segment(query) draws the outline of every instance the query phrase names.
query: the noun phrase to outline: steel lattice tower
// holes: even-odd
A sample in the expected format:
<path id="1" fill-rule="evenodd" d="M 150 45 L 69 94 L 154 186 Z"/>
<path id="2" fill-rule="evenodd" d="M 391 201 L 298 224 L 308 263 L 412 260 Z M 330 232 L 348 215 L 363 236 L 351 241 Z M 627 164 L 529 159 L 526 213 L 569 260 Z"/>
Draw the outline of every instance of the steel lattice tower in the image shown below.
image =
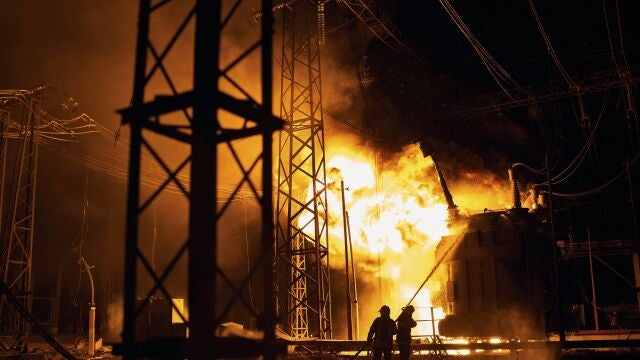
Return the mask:
<path id="1" fill-rule="evenodd" d="M 263 16 L 260 36 L 246 47 L 234 42 L 233 47 L 243 47 L 236 53 L 222 46 L 223 36 L 234 18 L 241 17 L 241 23 L 246 27 L 246 18 L 238 9 L 243 0 L 227 2 L 231 9 L 223 9 L 221 1 L 196 0 L 191 10 L 181 11 L 184 1 L 158 0 L 140 0 L 133 96 L 131 106 L 121 111 L 123 123 L 130 126 L 131 136 L 126 229 L 124 319 L 123 343 L 113 349 L 127 357 L 165 357 L 197 359 L 260 355 L 271 360 L 274 356 L 274 311 L 273 274 L 274 242 L 272 167 L 272 133 L 282 127 L 282 121 L 272 116 L 272 1 L 262 1 Z M 154 270 L 140 245 L 140 217 L 171 182 L 178 187 L 188 203 L 188 232 L 164 269 Z M 220 238 L 221 221 L 242 190 L 244 202 L 251 198 L 259 205 L 261 218 L 261 251 L 251 270 L 238 281 L 237 276 L 226 271 L 218 260 L 218 249 L 225 239 Z M 188 257 L 187 275 L 189 316 L 172 304 L 186 323 L 190 338 L 179 341 L 145 340 L 141 345 L 136 328 L 136 322 L 145 307 L 159 291 L 166 300 L 172 298 L 165 283 L 179 261 Z M 243 307 L 266 332 L 262 341 L 237 338 L 221 338 L 214 335 L 233 307 Z M 162 170 L 165 180 L 145 198 L 140 184 L 142 150 L 150 154 L 155 166 Z M 159 140 L 181 144 L 191 152 L 173 166 L 168 159 L 176 154 L 161 153 Z M 261 301 L 256 305 L 244 297 L 248 282 L 259 273 L 264 285 Z M 219 179 L 229 180 L 229 168 L 240 173 L 228 197 L 220 196 Z M 191 80 L 186 91 L 180 91 L 176 84 L 176 72 L 184 71 L 184 64 L 192 65 Z M 138 299 L 141 273 L 147 274 L 155 284 L 142 300 Z M 241 153 L 239 140 L 254 138 L 260 147 L 258 153 Z M 236 77 L 233 72 L 239 64 L 245 64 L 251 54 L 260 59 L 257 67 L 252 63 L 251 70 Z M 161 93 L 157 86 L 151 86 L 154 79 L 160 79 L 170 92 Z M 190 173 L 190 183 L 183 183 L 177 175 L 186 168 Z M 176 29 L 162 48 L 157 47 L 163 37 L 172 27 Z M 192 48 L 192 52 L 173 46 L 181 39 Z M 261 91 L 259 101 L 250 95 L 256 84 Z M 230 158 L 223 164 L 218 163 L 223 149 Z M 222 290 L 232 292 L 232 298 L 221 298 Z M 162 22 L 170 18 L 178 21 L 172 26 Z M 181 61 L 170 63 L 171 53 Z M 186 37 L 188 33 L 195 33 L 195 38 Z M 223 113 L 234 121 L 221 118 Z M 218 172 L 223 165 L 225 173 Z"/>
<path id="2" fill-rule="evenodd" d="M 321 338 L 331 338 L 331 316 L 326 187 L 324 129 L 322 107 L 320 48 L 318 32 L 318 6 L 324 6 L 315 1 L 305 0 L 290 3 L 282 8 L 282 21 L 281 104 L 280 113 L 286 124 L 280 136 L 279 146 L 277 218 L 277 283 L 280 299 L 286 298 L 286 303 L 278 306 L 279 315 L 287 321 L 289 334 L 296 338 L 304 338 L 312 335 Z"/>
<path id="3" fill-rule="evenodd" d="M 18 91 L 5 103 L 12 107 L 19 106 L 18 113 L 22 121 L 13 123 L 14 131 L 16 135 L 15 159 L 9 185 L 7 176 L 8 144 L 7 137 L 11 114 L 9 110 L 3 111 L 2 120 L 3 135 L 2 144 L 2 191 L 10 190 L 2 222 L 2 270 L 2 279 L 24 308 L 31 312 L 32 296 L 32 254 L 34 235 L 35 211 L 35 199 L 36 189 L 38 146 L 35 137 L 35 129 L 41 102 L 35 97 L 44 89 L 37 89 L 33 91 Z M 29 329 L 27 323 L 20 313 L 11 308 L 3 295 L 0 304 L 0 327 L 5 330 L 19 335 L 18 346 L 23 347 L 27 345 Z"/>

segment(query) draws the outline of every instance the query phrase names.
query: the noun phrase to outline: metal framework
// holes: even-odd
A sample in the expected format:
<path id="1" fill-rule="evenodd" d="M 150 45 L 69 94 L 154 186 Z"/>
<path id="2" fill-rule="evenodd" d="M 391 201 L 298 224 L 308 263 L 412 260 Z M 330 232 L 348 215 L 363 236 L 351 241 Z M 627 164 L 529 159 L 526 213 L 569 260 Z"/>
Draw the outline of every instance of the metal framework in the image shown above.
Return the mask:
<path id="1" fill-rule="evenodd" d="M 540 104 L 570 97 L 575 96 L 575 90 L 565 86 L 560 82 L 522 88 L 527 95 L 513 99 L 508 98 L 501 92 L 458 100 L 449 105 L 448 108 L 456 110 L 441 115 L 433 114 L 436 116 L 460 116 L 470 114 L 506 110 L 529 106 L 536 106 Z M 640 78 L 636 68 L 635 71 L 623 78 L 621 77 L 617 78 L 608 70 L 593 73 L 583 77 L 576 77 L 576 81 L 579 85 L 581 95 L 586 95 L 603 92 L 613 89 L 634 86 L 640 82 Z"/>
<path id="2" fill-rule="evenodd" d="M 64 349 L 45 330 L 35 319 L 31 313 L 33 300 L 41 301 L 43 297 L 34 297 L 32 286 L 32 256 L 34 243 L 35 207 L 38 154 L 39 146 L 50 146 L 57 141 L 69 141 L 83 135 L 97 132 L 95 122 L 86 114 L 63 119 L 58 118 L 44 111 L 42 104 L 45 98 L 57 92 L 51 85 L 41 85 L 27 90 L 0 90 L 0 170 L 0 264 L 3 296 L 0 300 L 0 330 L 18 337 L 11 347 L 26 351 L 30 331 L 34 330 L 59 351 Z M 62 109 L 74 111 L 74 99 L 63 96 Z"/>
<path id="3" fill-rule="evenodd" d="M 11 111 L 6 108 L 3 112 L 2 171 L 2 190 L 9 190 L 9 195 L 3 216 L 2 243 L 2 278 L 8 289 L 27 311 L 31 311 L 32 295 L 32 254 L 34 234 L 35 204 L 35 198 L 37 171 L 37 160 L 38 146 L 35 137 L 35 130 L 41 102 L 35 97 L 39 92 L 20 91 L 9 95 L 4 102 L 7 106 L 19 108 L 15 113 L 21 117 L 21 122 L 13 122 L 11 118 Z M 21 313 L 12 308 L 4 296 L 0 302 L 0 329 L 19 335 L 17 347 L 23 348 L 27 342 L 29 330 L 27 323 Z M 13 136 L 17 139 L 10 184 L 6 184 L 7 176 L 8 145 L 9 129 L 11 124 Z"/>
<path id="4" fill-rule="evenodd" d="M 169 27 L 163 20 L 178 17 L 185 2 L 140 0 L 132 106 L 121 111 L 123 123 L 129 125 L 131 136 L 126 229 L 124 318 L 123 343 L 114 349 L 129 358 L 155 356 L 196 359 L 262 355 L 269 360 L 274 357 L 273 251 L 274 243 L 272 176 L 272 133 L 282 127 L 282 121 L 272 116 L 272 22 L 271 1 L 262 1 L 263 12 L 261 34 L 257 40 L 236 54 L 224 52 L 221 42 L 242 1 L 233 1 L 230 8 L 223 11 L 221 1 L 197 0 L 183 18 L 163 48 L 158 48 L 158 34 L 166 34 Z M 142 212 L 152 204 L 169 184 L 175 184 L 189 204 L 188 234 L 164 269 L 154 270 L 140 246 L 139 224 Z M 241 191 L 245 200 L 253 198 L 260 207 L 262 240 L 259 258 L 248 273 L 239 280 L 220 266 L 218 248 L 223 241 L 218 234 L 221 220 Z M 166 299 L 172 299 L 165 281 L 175 271 L 177 263 L 184 257 L 188 258 L 187 278 L 188 316 L 172 302 L 172 307 L 187 324 L 189 337 L 180 341 L 147 340 L 140 344 L 136 330 L 136 319 L 158 291 Z M 221 338 L 214 334 L 219 325 L 225 321 L 231 308 L 244 308 L 263 329 L 264 336 L 262 341 L 239 338 Z M 166 179 L 143 200 L 141 189 L 141 154 L 143 150 L 149 153 Z M 191 153 L 173 168 L 152 139 L 159 139 L 187 146 Z M 178 53 L 181 65 L 193 63 L 192 89 L 179 92 L 176 87 L 176 72 L 184 68 L 168 61 L 169 53 Z M 246 298 L 247 283 L 258 274 L 262 277 L 263 286 L 262 302 L 255 305 Z M 219 180 L 231 167 L 241 174 L 228 197 L 220 197 Z M 251 78 L 244 82 L 232 72 L 240 64 L 245 64 L 252 54 L 259 58 L 260 68 L 242 78 Z M 238 141 L 249 138 L 255 139 L 260 145 L 259 155 L 240 153 Z M 154 286 L 139 300 L 140 273 L 151 276 Z M 223 175 L 219 173 L 219 157 L 223 148 L 230 156 Z M 162 94 L 151 82 L 158 78 L 169 86 L 170 94 Z M 177 175 L 184 169 L 190 169 L 190 184 L 184 184 Z M 181 39 L 194 48 L 192 53 L 173 46 Z M 249 94 L 256 84 L 260 85 L 261 97 L 260 102 Z M 241 96 L 235 97 L 221 90 L 221 83 Z M 195 39 L 185 40 L 188 26 L 195 32 Z M 239 121 L 230 122 L 220 118 L 223 112 Z M 230 298 L 222 298 L 222 289 L 233 294 Z"/>
<path id="5" fill-rule="evenodd" d="M 327 215 L 324 128 L 322 106 L 320 55 L 317 18 L 318 4 L 310 0 L 293 2 L 282 9 L 282 21 L 283 27 L 281 67 L 281 102 L 280 113 L 286 124 L 280 135 L 279 148 L 277 219 L 276 241 L 277 245 L 278 292 L 285 306 L 278 305 L 279 315 L 287 321 L 289 335 L 295 338 L 314 336 L 322 339 L 331 338 L 331 313 Z"/>
<path id="6" fill-rule="evenodd" d="M 10 117 L 10 112 L 6 109 L 0 107 L 0 235 L 4 228 L 4 195 L 6 171 L 6 163 L 8 148 L 8 139 L 6 134 Z M 0 241 L 0 245 L 4 245 L 2 241 Z M 1 249 L 0 254 L 3 253 Z M 0 246 L 0 249 L 4 248 Z M 0 261 L 2 258 L 0 255 Z"/>

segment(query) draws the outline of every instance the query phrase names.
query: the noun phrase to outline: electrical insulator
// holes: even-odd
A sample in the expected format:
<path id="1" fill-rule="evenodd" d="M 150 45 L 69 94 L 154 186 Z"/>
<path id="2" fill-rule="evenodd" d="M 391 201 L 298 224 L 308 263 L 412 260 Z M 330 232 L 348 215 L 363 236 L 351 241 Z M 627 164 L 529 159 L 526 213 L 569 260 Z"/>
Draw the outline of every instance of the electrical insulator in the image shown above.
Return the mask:
<path id="1" fill-rule="evenodd" d="M 517 209 L 521 208 L 522 206 L 519 187 L 518 181 L 514 173 L 514 172 L 513 168 L 509 168 L 511 169 L 508 169 L 508 174 L 512 192 L 512 208 Z"/>
<path id="2" fill-rule="evenodd" d="M 323 48 L 325 44 L 326 40 L 325 25 L 325 9 L 324 2 L 319 2 L 317 5 L 317 16 L 318 30 L 317 28 L 318 34 L 318 41 L 320 48 Z"/>

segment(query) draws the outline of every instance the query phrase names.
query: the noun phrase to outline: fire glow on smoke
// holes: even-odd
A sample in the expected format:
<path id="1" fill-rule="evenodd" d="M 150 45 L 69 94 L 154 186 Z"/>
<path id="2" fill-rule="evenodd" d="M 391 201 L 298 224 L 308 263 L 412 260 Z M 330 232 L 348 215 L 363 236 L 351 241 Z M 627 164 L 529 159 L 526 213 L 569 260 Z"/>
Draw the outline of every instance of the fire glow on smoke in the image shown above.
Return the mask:
<path id="1" fill-rule="evenodd" d="M 333 143 L 326 155 L 328 224 L 331 268 L 344 269 L 344 233 L 342 209 L 341 180 L 345 188 L 345 207 L 348 213 L 355 269 L 357 275 L 360 322 L 359 338 L 364 338 L 371 322 L 382 304 L 390 305 L 392 318 L 400 314 L 401 308 L 407 304 L 436 262 L 435 249 L 442 236 L 451 235 L 452 230 L 447 227 L 447 208 L 432 160 L 423 156 L 417 144 L 405 147 L 402 152 L 384 160 L 377 159 L 373 151 L 356 147 L 351 144 L 339 144 Z M 491 174 L 478 174 L 462 173 L 460 182 L 450 181 L 450 185 L 455 199 L 463 212 L 476 211 L 488 206 L 496 208 L 508 206 L 508 183 Z M 434 327 L 437 334 L 437 320 L 444 318 L 444 311 L 431 295 L 441 293 L 441 285 L 436 281 L 429 281 L 411 303 L 416 309 L 414 319 L 418 320 L 418 325 L 413 331 L 413 335 L 431 335 Z M 308 196 L 313 194 L 312 186 L 307 186 Z M 309 222 L 310 218 L 300 218 L 301 223 Z"/>
<path id="2" fill-rule="evenodd" d="M 344 232 L 342 210 L 341 180 L 345 182 L 345 207 L 348 212 L 354 262 L 359 283 L 376 284 L 383 287 L 377 291 L 358 294 L 360 301 L 361 337 L 366 336 L 367 327 L 382 303 L 392 307 L 392 316 L 396 316 L 411 298 L 434 263 L 434 250 L 441 237 L 450 233 L 447 227 L 447 205 L 441 195 L 433 163 L 430 158 L 424 158 L 417 145 L 412 145 L 394 157 L 378 164 L 371 154 L 354 154 L 350 148 L 337 149 L 327 156 L 327 193 L 331 264 L 335 268 L 344 268 Z M 432 303 L 429 288 L 425 287 L 411 303 L 416 307 L 415 320 L 430 320 Z M 419 321 L 414 334 L 431 334 L 433 330 L 432 321 Z M 443 309 L 435 308 L 433 313 L 436 320 L 444 317 Z"/>

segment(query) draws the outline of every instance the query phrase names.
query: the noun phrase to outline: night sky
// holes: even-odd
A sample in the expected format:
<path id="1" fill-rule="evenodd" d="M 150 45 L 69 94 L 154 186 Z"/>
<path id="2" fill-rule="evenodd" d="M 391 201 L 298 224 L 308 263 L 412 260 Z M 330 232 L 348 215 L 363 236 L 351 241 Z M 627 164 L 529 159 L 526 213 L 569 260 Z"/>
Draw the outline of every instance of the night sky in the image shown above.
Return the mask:
<path id="1" fill-rule="evenodd" d="M 362 140 L 393 152 L 408 144 L 426 138 L 436 146 L 444 172 L 454 180 L 464 169 L 483 170 L 506 176 L 506 169 L 519 160 L 539 169 L 544 166 L 545 156 L 550 158 L 552 177 L 568 166 L 585 143 L 586 133 L 579 123 L 577 96 L 569 96 L 531 106 L 503 110 L 496 109 L 459 114 L 464 109 L 508 100 L 438 1 L 376 1 L 378 7 L 398 28 L 406 45 L 413 49 L 421 60 L 400 58 L 370 36 L 366 28 L 345 11 L 330 3 L 327 9 L 328 46 L 323 53 L 325 91 L 337 91 L 341 96 L 328 97 L 325 108 L 355 125 L 373 133 Z M 77 100 L 80 112 L 85 112 L 116 134 L 121 120 L 115 111 L 128 105 L 132 94 L 137 2 L 132 0 L 93 1 L 89 0 L 0 0 L 0 31 L 3 35 L 0 63 L 0 89 L 25 89 L 47 82 Z M 84 251 L 98 259 L 105 250 L 105 244 L 113 239 L 115 287 L 120 287 L 120 260 L 124 215 L 125 181 L 89 170 L 60 156 L 67 145 L 42 150 L 39 170 L 37 239 L 34 270 L 36 292 L 49 294 L 58 263 L 65 270 L 65 295 L 72 313 L 71 300 L 86 293 L 86 283 L 78 290 L 77 246 L 83 230 L 83 204 L 89 200 L 93 213 L 88 220 L 91 237 Z M 634 0 L 572 1 L 535 1 L 537 11 L 557 55 L 569 75 L 578 83 L 596 73 L 605 74 L 600 82 L 617 78 L 617 69 L 626 67 L 636 77 L 640 60 L 640 32 L 636 18 L 640 4 Z M 528 1 L 499 0 L 490 2 L 450 1 L 475 36 L 522 87 L 507 89 L 521 96 L 524 88 L 538 97 L 546 92 L 567 90 L 567 85 L 548 53 Z M 583 96 L 583 102 L 592 126 L 602 120 L 591 151 L 573 177 L 558 185 L 557 192 L 576 193 L 594 188 L 621 172 L 624 161 L 638 155 L 638 116 L 627 118 L 623 90 L 617 88 Z M 590 199 L 561 201 L 559 205 L 574 209 L 579 227 L 594 221 L 602 238 L 628 236 L 632 230 L 628 207 L 613 205 L 604 216 L 597 201 L 607 199 L 623 202 L 627 189 L 623 180 Z M 374 79 L 367 89 L 361 90 L 357 73 L 365 63 Z M 527 184 L 543 182 L 546 178 L 522 171 L 521 180 Z M 160 222 L 172 218 L 171 209 L 158 209 Z M 78 320 L 74 314 L 65 319 L 70 331 Z M 612 296 L 611 302 L 626 301 L 626 294 Z M 638 86 L 631 87 L 633 101 L 637 100 Z M 338 123 L 328 123 L 328 129 L 343 129 Z M 171 239 L 175 234 L 168 228 L 163 236 Z M 110 147 L 110 138 L 95 140 Z M 152 218 L 148 216 L 147 231 L 152 232 Z M 606 233 L 614 225 L 620 234 Z M 102 259 L 96 261 L 104 268 L 108 264 Z"/>

